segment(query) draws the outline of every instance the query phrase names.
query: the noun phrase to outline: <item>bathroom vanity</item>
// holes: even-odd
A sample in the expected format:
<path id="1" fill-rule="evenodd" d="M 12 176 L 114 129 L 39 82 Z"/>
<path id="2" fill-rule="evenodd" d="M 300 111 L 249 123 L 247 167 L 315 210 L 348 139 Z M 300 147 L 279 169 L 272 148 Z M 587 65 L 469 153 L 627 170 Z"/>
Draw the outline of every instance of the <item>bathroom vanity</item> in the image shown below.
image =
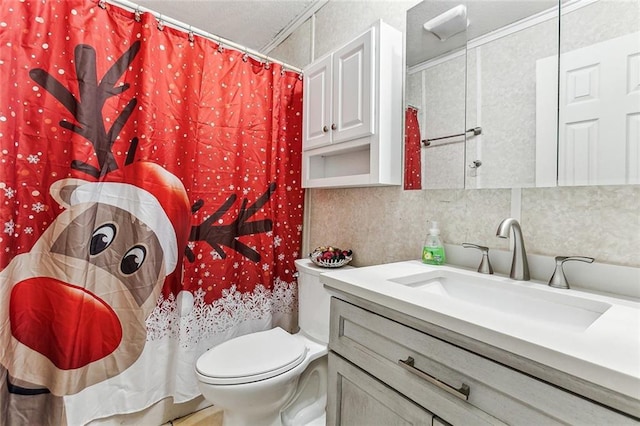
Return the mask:
<path id="1" fill-rule="evenodd" d="M 500 276 L 484 276 L 475 272 L 449 267 L 430 267 L 415 260 L 322 274 L 321 280 L 332 293 L 329 365 L 329 391 L 327 417 L 329 425 L 378 424 L 382 425 L 547 424 L 640 424 L 640 306 L 637 302 L 572 290 L 557 290 L 540 283 L 514 281 Z"/>

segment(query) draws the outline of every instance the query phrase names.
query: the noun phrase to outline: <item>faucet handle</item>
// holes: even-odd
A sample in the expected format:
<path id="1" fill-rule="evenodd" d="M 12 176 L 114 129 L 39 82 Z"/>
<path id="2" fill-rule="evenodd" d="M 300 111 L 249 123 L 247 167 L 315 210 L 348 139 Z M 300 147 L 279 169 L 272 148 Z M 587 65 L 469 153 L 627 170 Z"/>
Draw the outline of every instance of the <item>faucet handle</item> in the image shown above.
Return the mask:
<path id="1" fill-rule="evenodd" d="M 568 289 L 570 288 L 563 270 L 563 266 L 564 262 L 571 261 L 579 261 L 588 263 L 592 263 L 595 259 L 590 257 L 576 256 L 556 256 L 555 259 L 556 264 L 554 272 L 548 284 L 549 286 L 557 288 Z"/>
<path id="2" fill-rule="evenodd" d="M 488 256 L 489 248 L 485 246 L 482 246 L 470 243 L 464 243 L 461 245 L 465 248 L 474 248 L 480 250 L 482 254 L 482 259 L 477 271 L 484 274 L 493 274 L 493 270 Z"/>

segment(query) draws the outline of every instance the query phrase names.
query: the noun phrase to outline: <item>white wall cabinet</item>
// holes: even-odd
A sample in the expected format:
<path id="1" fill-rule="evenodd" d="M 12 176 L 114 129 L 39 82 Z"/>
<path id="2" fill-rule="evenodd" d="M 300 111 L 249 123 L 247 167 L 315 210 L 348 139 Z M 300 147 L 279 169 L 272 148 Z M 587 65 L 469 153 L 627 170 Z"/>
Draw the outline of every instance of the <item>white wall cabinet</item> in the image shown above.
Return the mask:
<path id="1" fill-rule="evenodd" d="M 402 33 L 379 20 L 373 27 L 363 34 L 335 51 L 315 61 L 304 69 L 303 122 L 303 187 L 351 187 L 401 184 L 402 172 Z"/>
<path id="2" fill-rule="evenodd" d="M 306 79 L 304 96 L 305 108 L 305 142 L 304 149 L 307 150 L 368 136 L 374 134 L 374 105 L 370 98 L 375 89 L 372 79 L 375 75 L 374 64 L 372 60 L 375 30 L 370 30 L 336 51 L 311 64 L 303 73 Z"/>
<path id="3" fill-rule="evenodd" d="M 367 310 L 333 297 L 331 303 L 330 348 L 332 355 L 388 390 L 388 394 L 395 394 L 424 408 L 421 419 L 428 424 L 475 425 L 553 425 L 557 424 L 590 425 L 638 425 L 638 420 L 489 359 L 386 317 L 386 308 L 377 309 L 366 303 Z M 345 405 L 343 377 L 344 368 L 330 368 L 328 405 L 327 412 L 328 425 L 349 425 L 341 415 Z M 359 380 L 360 374 L 350 374 L 351 388 L 371 389 L 371 383 Z M 418 422 L 408 424 L 424 424 Z"/>

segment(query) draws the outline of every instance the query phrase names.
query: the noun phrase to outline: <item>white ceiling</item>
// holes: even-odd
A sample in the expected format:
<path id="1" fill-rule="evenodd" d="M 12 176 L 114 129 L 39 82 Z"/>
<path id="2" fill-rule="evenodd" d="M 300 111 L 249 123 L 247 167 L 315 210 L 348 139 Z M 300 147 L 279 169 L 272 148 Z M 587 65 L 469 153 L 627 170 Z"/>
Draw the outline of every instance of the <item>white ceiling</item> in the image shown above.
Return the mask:
<path id="1" fill-rule="evenodd" d="M 407 63 L 409 67 L 419 64 L 425 61 L 465 46 L 466 42 L 494 30 L 552 8 L 558 5 L 558 0 L 517 0 L 513 1 L 497 0 L 430 0 L 421 2 L 407 12 L 407 27 L 406 31 L 407 47 L 406 51 Z M 423 24 L 429 20 L 459 4 L 466 5 L 469 24 L 467 31 L 458 34 L 443 42 L 434 35 L 423 29 Z"/>
<path id="2" fill-rule="evenodd" d="M 138 4 L 147 9 L 214 35 L 222 37 L 243 46 L 266 55 L 312 15 L 330 0 L 124 0 L 124 4 Z M 419 3 L 407 12 L 407 64 L 411 66 L 437 56 L 464 44 L 469 39 L 553 6 L 559 0 L 428 0 Z M 467 32 L 455 36 L 443 43 L 431 34 L 423 30 L 422 25 L 427 20 L 461 3 L 467 6 L 470 25 Z M 117 3 L 123 0 L 111 0 Z"/>
<path id="3" fill-rule="evenodd" d="M 158 13 L 193 27 L 226 39 L 264 54 L 266 54 L 327 2 L 327 0 L 148 0 L 132 0 L 132 2 Z"/>

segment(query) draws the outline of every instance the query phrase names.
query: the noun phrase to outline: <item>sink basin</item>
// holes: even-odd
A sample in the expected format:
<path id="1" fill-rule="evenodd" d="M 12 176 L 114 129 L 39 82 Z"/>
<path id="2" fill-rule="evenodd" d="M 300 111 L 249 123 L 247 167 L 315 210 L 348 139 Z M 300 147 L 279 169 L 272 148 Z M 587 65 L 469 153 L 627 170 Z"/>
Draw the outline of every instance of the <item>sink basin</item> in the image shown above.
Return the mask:
<path id="1" fill-rule="evenodd" d="M 488 314 L 497 314 L 509 318 L 527 319 L 538 325 L 551 326 L 556 329 L 567 329 L 577 331 L 585 330 L 612 306 L 608 303 L 582 298 L 549 290 L 539 284 L 506 282 L 498 277 L 479 275 L 449 270 L 438 270 L 395 278 L 388 280 L 399 284 L 414 288 L 418 291 L 425 292 L 465 305 L 473 305 L 474 309 L 484 310 Z"/>

